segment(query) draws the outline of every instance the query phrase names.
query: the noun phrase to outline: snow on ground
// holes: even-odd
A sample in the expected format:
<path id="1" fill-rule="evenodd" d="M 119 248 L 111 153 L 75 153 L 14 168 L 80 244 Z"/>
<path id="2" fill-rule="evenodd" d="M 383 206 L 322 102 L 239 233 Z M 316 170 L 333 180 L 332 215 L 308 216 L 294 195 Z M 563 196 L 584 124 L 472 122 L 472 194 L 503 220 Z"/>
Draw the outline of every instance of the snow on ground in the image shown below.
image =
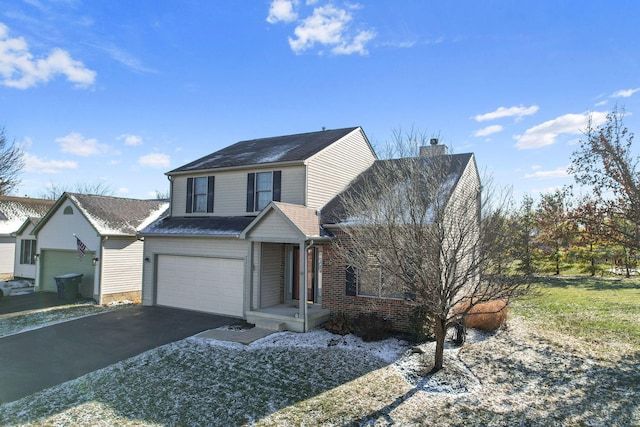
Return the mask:
<path id="1" fill-rule="evenodd" d="M 446 346 L 445 368 L 432 375 L 433 342 L 415 347 L 396 339 L 367 343 L 352 335 L 338 336 L 319 329 L 303 334 L 288 332 L 276 333 L 248 345 L 194 337 L 166 345 L 10 404 L 0 405 L 0 424 L 41 425 L 302 425 L 587 425 L 640 425 L 638 357 L 628 354 L 608 360 L 593 359 L 588 344 L 557 333 L 534 329 L 530 323 L 514 317 L 506 330 L 495 334 L 470 331 L 463 347 Z"/>
<path id="2" fill-rule="evenodd" d="M 29 280 L 23 279 L 25 280 L 18 280 L 0 281 L 0 288 L 5 296 L 12 296 L 21 295 L 33 292 L 33 282 Z"/>

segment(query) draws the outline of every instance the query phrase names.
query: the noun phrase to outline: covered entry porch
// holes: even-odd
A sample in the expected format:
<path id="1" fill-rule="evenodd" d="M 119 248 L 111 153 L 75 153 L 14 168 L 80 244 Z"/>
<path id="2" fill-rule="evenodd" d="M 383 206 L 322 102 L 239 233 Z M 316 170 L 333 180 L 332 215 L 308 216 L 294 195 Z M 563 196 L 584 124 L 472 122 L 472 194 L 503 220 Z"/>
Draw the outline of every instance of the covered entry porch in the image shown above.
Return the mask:
<path id="1" fill-rule="evenodd" d="M 248 265 L 250 269 L 248 288 L 246 293 L 249 297 L 245 307 L 245 317 L 247 321 L 258 326 L 274 330 L 286 330 L 305 332 L 322 324 L 329 318 L 330 310 L 322 308 L 322 261 L 323 245 L 328 242 L 327 237 L 321 236 L 317 217 L 314 210 L 301 206 L 272 201 L 263 211 L 242 233 L 241 238 L 249 241 Z"/>

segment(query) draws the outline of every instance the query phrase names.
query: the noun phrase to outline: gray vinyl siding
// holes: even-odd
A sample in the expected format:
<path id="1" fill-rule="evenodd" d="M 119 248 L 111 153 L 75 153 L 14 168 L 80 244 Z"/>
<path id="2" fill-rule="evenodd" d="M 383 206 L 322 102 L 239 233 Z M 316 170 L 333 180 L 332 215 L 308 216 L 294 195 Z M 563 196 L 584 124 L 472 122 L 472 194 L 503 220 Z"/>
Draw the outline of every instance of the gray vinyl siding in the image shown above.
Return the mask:
<path id="1" fill-rule="evenodd" d="M 371 165 L 376 159 L 374 154 L 361 129 L 357 129 L 307 160 L 308 176 L 308 192 L 306 206 L 312 208 L 319 209 L 329 200 L 341 191 L 357 176 Z"/>
<path id="2" fill-rule="evenodd" d="M 114 293 L 140 291 L 142 286 L 142 274 L 143 242 L 139 241 L 134 238 L 110 238 L 104 242 L 102 260 L 101 294 L 105 295 Z"/>
<path id="3" fill-rule="evenodd" d="M 214 213 L 209 215 L 218 216 L 242 216 L 247 214 L 246 209 L 247 174 L 253 172 L 264 172 L 276 170 L 282 171 L 281 182 L 281 201 L 294 204 L 304 204 L 305 196 L 305 169 L 304 165 L 280 167 L 275 165 L 270 167 L 258 169 L 252 168 L 231 171 L 211 172 L 204 174 L 185 176 L 173 176 L 172 215 L 177 217 L 184 216 L 202 216 L 202 213 L 186 214 L 186 199 L 187 179 L 192 177 L 215 175 Z"/>
<path id="4" fill-rule="evenodd" d="M 256 241 L 291 243 L 296 243 L 304 239 L 304 236 L 295 229 L 293 225 L 282 216 L 276 213 L 272 210 L 265 215 L 261 220 L 258 226 L 251 230 L 248 237 Z"/>
<path id="5" fill-rule="evenodd" d="M 142 297 L 143 305 L 153 305 L 155 288 L 155 259 L 157 255 L 174 255 L 204 257 L 214 257 L 246 259 L 248 254 L 249 242 L 233 238 L 169 237 L 145 237 L 144 249 Z M 260 252 L 258 246 L 255 256 L 253 269 L 254 283 L 258 283 L 260 270 Z"/>
<path id="6" fill-rule="evenodd" d="M 281 268 L 281 244 L 274 244 L 262 243 L 262 250 L 261 274 L 260 285 L 260 308 L 264 308 L 281 303 L 280 298 L 281 276 L 280 272 Z"/>

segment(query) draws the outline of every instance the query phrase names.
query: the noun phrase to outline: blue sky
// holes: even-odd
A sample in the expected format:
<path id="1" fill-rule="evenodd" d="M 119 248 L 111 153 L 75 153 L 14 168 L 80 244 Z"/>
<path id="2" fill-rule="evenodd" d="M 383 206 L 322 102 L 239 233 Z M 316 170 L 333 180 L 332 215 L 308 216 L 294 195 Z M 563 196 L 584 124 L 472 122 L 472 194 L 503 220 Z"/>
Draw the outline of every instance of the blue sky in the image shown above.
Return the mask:
<path id="1" fill-rule="evenodd" d="M 497 184 L 513 186 L 515 197 L 549 190 L 573 181 L 565 172 L 589 114 L 597 124 L 615 104 L 626 109 L 625 123 L 632 132 L 640 129 L 640 1 L 445 1 L 407 0 L 354 2 L 315 0 L 158 1 L 0 0 L 0 126 L 24 149 L 26 162 L 17 195 L 39 196 L 51 182 L 59 186 L 103 182 L 123 197 L 146 198 L 169 188 L 165 172 L 240 140 L 361 125 L 374 146 L 381 147 L 391 138 L 393 130 L 415 128 L 438 137 L 455 152 L 475 152 L 480 168 L 492 174 Z"/>

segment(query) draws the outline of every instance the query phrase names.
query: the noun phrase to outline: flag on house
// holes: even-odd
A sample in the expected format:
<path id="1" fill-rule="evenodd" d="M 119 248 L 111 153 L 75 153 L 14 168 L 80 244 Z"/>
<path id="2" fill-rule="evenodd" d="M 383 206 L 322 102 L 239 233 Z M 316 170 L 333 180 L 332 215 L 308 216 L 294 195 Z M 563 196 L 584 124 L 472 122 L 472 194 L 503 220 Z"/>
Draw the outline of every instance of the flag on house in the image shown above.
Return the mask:
<path id="1" fill-rule="evenodd" d="M 77 244 L 77 248 L 78 256 L 79 260 L 82 260 L 85 254 L 85 252 L 87 248 L 85 244 L 76 236 Z"/>

